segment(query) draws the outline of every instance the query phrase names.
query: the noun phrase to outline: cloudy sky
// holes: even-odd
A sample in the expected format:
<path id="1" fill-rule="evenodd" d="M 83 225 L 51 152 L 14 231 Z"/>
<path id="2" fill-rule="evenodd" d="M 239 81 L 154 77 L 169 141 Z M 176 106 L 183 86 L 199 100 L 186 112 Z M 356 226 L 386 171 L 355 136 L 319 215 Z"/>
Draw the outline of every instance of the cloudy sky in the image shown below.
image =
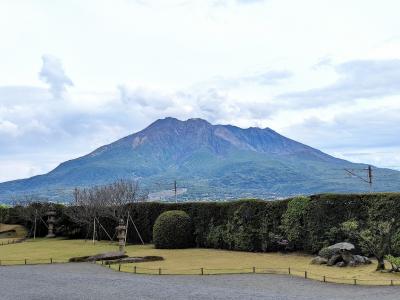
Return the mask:
<path id="1" fill-rule="evenodd" d="M 269 127 L 289 137 L 345 159 L 400 169 L 400 5 L 398 0 L 186 0 L 161 0 L 25 1 L 1 0 L 0 6 L 0 182 L 48 172 L 62 161 L 83 155 L 102 145 L 142 129 L 156 119 L 170 116 L 182 119 L 201 117 L 213 123 L 232 124 L 244 127 L 254 126 Z"/>

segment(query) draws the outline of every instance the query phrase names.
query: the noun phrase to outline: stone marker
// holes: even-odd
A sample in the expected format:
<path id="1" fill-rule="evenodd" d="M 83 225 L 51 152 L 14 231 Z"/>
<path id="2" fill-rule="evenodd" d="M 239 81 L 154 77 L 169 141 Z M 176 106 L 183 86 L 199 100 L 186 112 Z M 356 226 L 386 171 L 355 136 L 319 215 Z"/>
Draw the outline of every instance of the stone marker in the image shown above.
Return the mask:
<path id="1" fill-rule="evenodd" d="M 123 219 L 120 219 L 119 224 L 116 228 L 118 241 L 119 241 L 119 251 L 123 253 L 126 251 L 124 251 L 125 243 L 126 227 L 124 224 L 124 223 Z"/>
<path id="2" fill-rule="evenodd" d="M 55 212 L 54 208 L 50 208 L 50 209 L 46 214 L 48 217 L 48 235 L 47 233 L 46 238 L 53 238 L 57 236 L 54 233 L 54 227 L 56 211 Z"/>

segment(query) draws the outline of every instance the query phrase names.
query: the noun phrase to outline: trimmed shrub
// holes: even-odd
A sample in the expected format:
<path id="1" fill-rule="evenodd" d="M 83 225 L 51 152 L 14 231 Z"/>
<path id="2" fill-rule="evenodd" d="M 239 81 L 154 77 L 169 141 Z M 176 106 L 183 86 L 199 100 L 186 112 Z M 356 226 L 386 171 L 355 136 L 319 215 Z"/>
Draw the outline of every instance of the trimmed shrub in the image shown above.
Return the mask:
<path id="1" fill-rule="evenodd" d="M 161 214 L 156 220 L 153 227 L 153 240 L 155 248 L 162 249 L 168 249 L 187 248 L 191 246 L 193 238 L 192 234 L 191 221 L 189 216 L 186 212 L 178 210 L 170 210 L 172 211 L 167 211 Z"/>
<path id="2" fill-rule="evenodd" d="M 297 248 L 303 248 L 303 244 L 305 241 L 305 236 L 307 231 L 307 227 L 306 218 L 308 213 L 308 209 L 310 204 L 310 199 L 306 197 L 295 197 L 289 201 L 288 206 L 286 211 L 282 217 L 282 227 L 285 234 L 288 240 Z"/>

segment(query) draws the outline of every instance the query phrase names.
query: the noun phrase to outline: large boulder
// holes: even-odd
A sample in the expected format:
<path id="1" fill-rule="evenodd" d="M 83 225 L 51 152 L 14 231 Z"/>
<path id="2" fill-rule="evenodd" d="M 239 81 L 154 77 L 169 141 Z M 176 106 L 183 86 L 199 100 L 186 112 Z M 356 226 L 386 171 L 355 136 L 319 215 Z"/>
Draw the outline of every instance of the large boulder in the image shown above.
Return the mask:
<path id="1" fill-rule="evenodd" d="M 369 258 L 365 257 L 366 256 L 357 255 L 353 255 L 352 259 L 348 264 L 348 266 L 356 266 L 366 264 L 370 264 L 372 263 Z"/>
<path id="2" fill-rule="evenodd" d="M 324 248 L 319 251 L 319 256 L 315 257 L 311 262 L 311 264 L 325 264 L 325 262 L 327 266 L 336 266 L 340 267 L 351 266 L 356 266 L 364 264 L 369 264 L 372 262 L 368 258 L 360 255 L 354 255 L 350 252 L 355 248 L 353 244 L 346 242 L 341 242 L 328 247 Z"/>
<path id="3" fill-rule="evenodd" d="M 335 244 L 328 247 L 328 249 L 343 251 L 351 251 L 356 248 L 355 247 L 353 244 L 346 242 L 342 242 Z"/>
<path id="4" fill-rule="evenodd" d="M 342 257 L 341 254 L 336 254 L 334 255 L 328 259 L 327 265 L 330 266 L 336 265 L 338 262 L 342 261 Z"/>
<path id="5" fill-rule="evenodd" d="M 328 260 L 325 258 L 320 256 L 316 256 L 318 257 L 313 258 L 311 262 L 311 264 L 321 265 L 323 264 L 327 264 Z"/>
<path id="6" fill-rule="evenodd" d="M 342 250 L 340 254 L 342 258 L 342 259 L 347 266 L 350 262 L 354 261 L 354 256 L 351 252 L 346 250 Z"/>

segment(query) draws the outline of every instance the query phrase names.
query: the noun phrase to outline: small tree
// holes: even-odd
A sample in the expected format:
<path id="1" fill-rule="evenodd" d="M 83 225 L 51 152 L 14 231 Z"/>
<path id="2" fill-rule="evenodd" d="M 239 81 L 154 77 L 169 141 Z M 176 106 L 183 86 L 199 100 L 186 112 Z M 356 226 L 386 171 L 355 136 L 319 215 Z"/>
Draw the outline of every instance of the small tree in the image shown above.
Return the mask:
<path id="1" fill-rule="evenodd" d="M 145 202 L 148 197 L 148 193 L 141 189 L 137 181 L 127 180 L 120 180 L 110 184 L 99 188 L 99 192 L 101 196 L 104 200 L 104 216 L 117 221 L 126 217 L 127 215 L 127 205 L 132 203 Z"/>
<path id="2" fill-rule="evenodd" d="M 127 205 L 133 203 L 142 202 L 147 199 L 147 193 L 143 192 L 136 181 L 126 180 L 121 180 L 105 185 L 79 189 L 77 187 L 74 191 L 74 202 L 67 208 L 66 213 L 72 221 L 73 220 L 76 224 L 87 226 L 87 234 L 91 231 L 93 232 L 93 242 L 96 236 L 99 238 L 96 227 L 98 227 L 95 223 L 100 223 L 100 219 L 108 219 L 117 223 L 120 219 L 124 219 L 127 215 Z M 105 230 L 104 227 L 100 226 Z"/>
<path id="3" fill-rule="evenodd" d="M 369 221 L 366 228 L 362 230 L 359 228 L 359 224 L 356 220 L 351 220 L 347 221 L 342 224 L 342 228 L 347 235 L 351 238 L 356 240 L 360 245 L 363 251 L 371 254 L 378 260 L 377 270 L 385 270 L 385 256 L 391 253 L 394 243 L 394 239 L 396 235 L 397 227 L 394 219 L 393 219 L 389 221 Z"/>
<path id="4" fill-rule="evenodd" d="M 33 238 L 36 238 L 37 229 L 39 224 L 43 224 L 47 226 L 43 218 L 51 205 L 46 198 L 42 198 L 35 195 L 27 195 L 13 200 L 14 212 L 18 219 L 20 219 L 26 227 L 31 227 L 30 233 L 32 233 Z"/>
<path id="5" fill-rule="evenodd" d="M 98 199 L 95 194 L 93 189 L 75 189 L 73 194 L 74 200 L 71 205 L 66 208 L 65 212 L 68 217 L 75 223 L 81 226 L 87 226 L 87 235 L 93 229 L 93 238 L 95 235 L 95 219 L 102 215 L 102 204 L 101 199 Z"/>

